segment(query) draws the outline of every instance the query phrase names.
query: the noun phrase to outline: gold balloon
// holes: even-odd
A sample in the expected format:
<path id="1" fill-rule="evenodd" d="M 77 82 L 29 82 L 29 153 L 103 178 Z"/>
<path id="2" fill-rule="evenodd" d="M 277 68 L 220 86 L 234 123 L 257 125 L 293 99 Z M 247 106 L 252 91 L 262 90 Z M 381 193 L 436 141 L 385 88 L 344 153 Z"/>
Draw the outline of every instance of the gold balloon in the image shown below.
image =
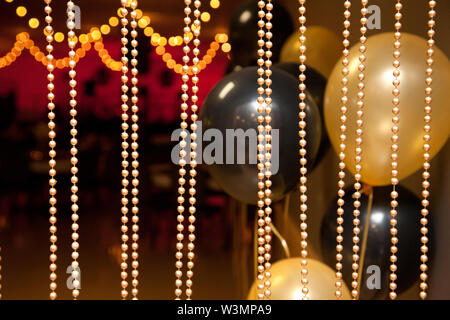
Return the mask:
<path id="1" fill-rule="evenodd" d="M 322 74 L 326 78 L 328 78 L 335 64 L 340 59 L 340 52 L 342 45 L 338 36 L 328 29 L 320 26 L 312 26 L 307 28 L 306 35 L 307 59 L 306 64 Z M 283 46 L 280 55 L 280 62 L 290 62 L 299 63 L 299 40 L 300 32 L 298 31 L 289 37 Z"/>
<path id="2" fill-rule="evenodd" d="M 393 33 L 383 33 L 368 38 L 366 56 L 364 112 L 362 155 L 362 180 L 368 184 L 378 186 L 390 184 L 391 168 L 391 146 L 393 71 Z M 407 177 L 423 165 L 423 151 L 426 55 L 427 45 L 426 40 L 412 34 L 402 33 L 400 65 L 400 109 L 398 167 L 400 179 Z M 448 95 L 450 91 L 450 67 L 448 59 L 442 51 L 435 46 L 434 57 L 432 92 L 431 158 L 437 153 L 445 143 L 450 133 L 448 122 L 450 117 L 450 107 L 448 101 Z M 346 157 L 345 162 L 350 172 L 355 173 L 355 140 L 359 54 L 359 43 L 351 48 L 349 55 L 348 98 L 347 108 Z M 330 75 L 325 94 L 324 107 L 325 123 L 330 139 L 335 150 L 339 150 L 340 121 L 342 64 L 338 62 Z"/>
<path id="3" fill-rule="evenodd" d="M 271 272 L 271 299 L 276 300 L 301 300 L 304 296 L 301 290 L 301 258 L 291 258 L 278 261 L 272 265 Z M 309 290 L 308 299 L 313 300 L 338 300 L 335 296 L 335 272 L 328 266 L 314 259 L 308 259 L 308 274 L 307 278 L 309 282 L 308 287 Z M 351 296 L 349 291 L 344 282 L 341 289 L 342 293 L 342 299 L 350 300 Z M 256 281 L 251 287 L 247 300 L 256 300 Z"/>

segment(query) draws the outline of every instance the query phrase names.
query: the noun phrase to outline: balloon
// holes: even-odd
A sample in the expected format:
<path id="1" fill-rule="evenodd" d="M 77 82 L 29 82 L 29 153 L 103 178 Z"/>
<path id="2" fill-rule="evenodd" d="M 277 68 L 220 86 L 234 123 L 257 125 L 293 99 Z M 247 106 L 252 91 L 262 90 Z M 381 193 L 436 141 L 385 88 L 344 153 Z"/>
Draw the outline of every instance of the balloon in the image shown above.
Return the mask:
<path id="1" fill-rule="evenodd" d="M 276 300 L 301 300 L 304 296 L 301 290 L 301 258 L 291 258 L 278 261 L 271 266 L 271 299 Z M 307 259 L 308 274 L 307 278 L 309 282 L 308 286 L 309 292 L 307 297 L 311 300 L 338 300 L 335 296 L 335 272 L 328 266 L 314 259 Z M 250 289 L 247 300 L 257 300 L 256 280 Z M 342 293 L 341 299 L 347 300 L 351 299 L 350 293 L 347 287 L 344 283 L 341 289 Z"/>
<path id="2" fill-rule="evenodd" d="M 390 241 L 390 197 L 391 187 L 375 187 L 373 191 L 373 202 L 370 219 L 366 250 L 364 257 L 364 262 L 361 285 L 360 299 L 383 299 L 388 298 L 389 291 Z M 397 293 L 401 293 L 409 288 L 419 280 L 420 250 L 420 221 L 421 201 L 413 193 L 403 187 L 396 186 L 399 194 L 398 225 L 398 234 L 399 239 L 397 256 L 398 260 L 397 264 L 398 268 Z M 351 286 L 353 233 L 353 189 L 347 189 L 344 199 L 345 203 L 344 207 L 343 260 L 343 276 L 347 285 Z M 323 219 L 321 230 L 321 238 L 322 254 L 325 262 L 334 269 L 336 264 L 337 206 L 335 200 Z M 368 273 L 367 268 L 372 265 L 379 266 L 381 273 L 380 281 L 381 289 L 369 289 L 366 284 L 373 271 Z M 360 220 L 360 252 L 361 256 L 362 244 L 367 216 L 368 196 L 363 193 Z M 433 227 L 430 222 L 428 226 L 432 235 Z M 434 249 L 432 240 L 429 245 L 430 250 Z M 431 251 L 428 257 L 431 261 Z"/>
<path id="3" fill-rule="evenodd" d="M 272 76 L 272 100 L 271 125 L 275 134 L 275 129 L 279 129 L 279 141 L 274 140 L 272 156 L 273 172 L 278 166 L 278 172 L 272 176 L 272 200 L 276 201 L 282 198 L 297 185 L 299 178 L 298 172 L 299 168 L 298 115 L 298 87 L 297 80 L 286 72 L 274 68 Z M 245 133 L 250 128 L 257 136 L 257 104 L 257 67 L 247 67 L 240 71 L 232 73 L 227 76 L 214 87 L 208 95 L 201 110 L 200 117 L 205 132 L 209 129 L 218 129 L 225 138 L 227 129 L 242 129 Z M 251 154 L 247 142 L 245 160 L 245 164 L 222 164 L 215 163 L 208 165 L 209 172 L 216 181 L 228 194 L 245 203 L 257 204 L 257 193 L 258 171 L 256 163 L 256 147 L 254 150 L 255 154 Z M 307 159 L 309 164 L 313 164 L 318 151 L 321 134 L 321 119 L 317 107 L 308 95 L 306 111 L 308 119 L 307 132 Z M 234 155 L 238 155 L 237 143 L 234 143 Z M 252 164 L 248 162 L 252 156 L 255 160 Z M 222 158 L 226 160 L 226 149 Z M 277 144 L 279 148 L 276 152 Z"/>
<path id="4" fill-rule="evenodd" d="M 305 73 L 306 79 L 306 85 L 307 89 L 318 108 L 321 116 L 322 122 L 322 127 L 324 127 L 323 114 L 323 104 L 324 94 L 327 82 L 325 78 L 321 74 L 311 67 L 307 66 Z M 321 138 L 319 151 L 315 162 L 313 168 L 323 159 L 327 152 L 330 146 L 330 142 L 327 134 L 325 130 L 322 130 L 322 134 Z M 298 79 L 300 73 L 299 68 L 299 63 L 286 62 L 284 63 L 279 63 L 274 65 L 274 67 L 281 69 L 289 73 Z"/>
<path id="5" fill-rule="evenodd" d="M 392 47 L 393 33 L 384 33 L 367 38 L 367 56 L 365 84 L 365 97 L 362 154 L 362 181 L 374 186 L 381 186 L 391 183 L 391 141 L 393 84 Z M 399 179 L 405 178 L 423 165 L 423 149 L 425 93 L 425 64 L 427 45 L 426 40 L 414 35 L 402 33 L 402 44 L 400 62 L 400 110 L 398 163 Z M 450 133 L 448 122 L 450 115 L 450 107 L 448 101 L 448 94 L 450 87 L 450 64 L 444 53 L 436 47 L 434 51 L 432 109 L 431 158 L 435 155 L 445 143 Z M 345 162 L 350 172 L 355 173 L 355 152 L 356 111 L 359 56 L 359 45 L 355 45 L 350 51 L 348 59 L 350 72 L 348 89 L 346 146 L 347 154 Z M 324 110 L 326 127 L 332 144 L 335 150 L 339 150 L 341 94 L 342 65 L 337 63 L 331 75 L 326 88 Z"/>
<path id="6" fill-rule="evenodd" d="M 340 58 L 342 50 L 342 43 L 338 36 L 333 32 L 326 28 L 319 26 L 308 26 L 305 36 L 306 36 L 306 53 L 308 66 L 313 68 L 322 74 L 326 78 L 328 78 L 335 64 Z M 280 62 L 288 62 L 299 63 L 299 40 L 300 32 L 298 31 L 290 36 L 282 47 L 280 58 Z"/>
<path id="7" fill-rule="evenodd" d="M 229 34 L 229 41 L 233 49 L 231 53 L 232 57 L 232 65 L 244 67 L 249 66 L 255 66 L 258 58 L 257 53 L 258 48 L 257 40 L 259 39 L 257 33 L 259 29 L 258 26 L 259 17 L 258 16 L 258 1 L 253 0 L 244 3 L 236 10 L 231 19 Z M 273 36 L 272 40 L 273 44 L 271 61 L 278 61 L 282 45 L 289 36 L 295 30 L 289 12 L 277 1 L 272 1 L 273 5 L 272 13 L 273 17 L 271 21 L 273 26 Z"/>

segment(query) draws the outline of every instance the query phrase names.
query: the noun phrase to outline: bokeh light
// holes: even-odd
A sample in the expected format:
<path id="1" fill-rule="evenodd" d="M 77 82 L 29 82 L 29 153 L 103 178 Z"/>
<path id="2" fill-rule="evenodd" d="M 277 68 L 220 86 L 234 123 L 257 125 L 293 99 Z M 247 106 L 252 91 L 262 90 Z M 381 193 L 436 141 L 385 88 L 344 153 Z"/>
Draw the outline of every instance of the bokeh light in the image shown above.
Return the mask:
<path id="1" fill-rule="evenodd" d="M 55 32 L 54 38 L 56 42 L 61 42 L 63 41 L 65 36 L 64 35 L 62 32 L 57 32 L 56 34 Z"/>
<path id="2" fill-rule="evenodd" d="M 100 29 L 101 33 L 105 35 L 109 34 L 111 30 L 110 26 L 105 24 L 101 26 Z"/>
<path id="3" fill-rule="evenodd" d="M 16 13 L 19 17 L 24 17 L 27 13 L 27 9 L 23 6 L 19 6 L 18 8 L 17 6 Z"/>
<path id="4" fill-rule="evenodd" d="M 204 22 L 209 22 L 211 18 L 210 14 L 207 12 L 203 12 L 201 15 L 201 20 Z"/>
<path id="5" fill-rule="evenodd" d="M 111 17 L 109 20 L 109 22 L 110 26 L 114 27 L 118 26 L 119 22 L 119 19 L 116 17 Z"/>
<path id="6" fill-rule="evenodd" d="M 220 1 L 218 0 L 211 0 L 210 2 L 210 6 L 215 9 L 217 9 L 220 5 Z"/>
<path id="7" fill-rule="evenodd" d="M 223 52 L 228 53 L 231 51 L 231 45 L 229 43 L 225 43 L 221 45 L 223 46 L 221 47 Z"/>
<path id="8" fill-rule="evenodd" d="M 35 29 L 39 27 L 39 20 L 36 18 L 31 18 L 29 21 L 29 26 L 33 29 Z"/>

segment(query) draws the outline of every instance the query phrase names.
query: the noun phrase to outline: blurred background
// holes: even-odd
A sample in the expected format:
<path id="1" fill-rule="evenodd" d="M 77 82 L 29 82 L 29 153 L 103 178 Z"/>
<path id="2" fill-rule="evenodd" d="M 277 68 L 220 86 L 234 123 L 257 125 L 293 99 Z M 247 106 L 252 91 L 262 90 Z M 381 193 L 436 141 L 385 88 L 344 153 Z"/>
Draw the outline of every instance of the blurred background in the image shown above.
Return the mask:
<path id="1" fill-rule="evenodd" d="M 2 290 L 4 299 L 46 299 L 48 295 L 48 130 L 47 126 L 45 48 L 43 1 L 0 0 L 1 33 L 0 38 L 0 144 L 0 245 L 2 249 Z M 80 250 L 82 299 L 118 299 L 120 292 L 120 117 L 120 76 L 117 63 L 120 57 L 120 30 L 117 26 L 120 1 L 102 0 L 90 1 L 80 0 L 75 2 L 81 9 L 81 29 L 78 36 L 80 61 L 77 68 L 79 104 Z M 169 299 L 173 298 L 174 280 L 177 170 L 169 158 L 174 145 L 169 136 L 179 125 L 181 39 L 184 1 L 140 1 L 141 17 L 139 22 L 140 110 L 140 207 L 140 299 Z M 245 299 L 253 279 L 253 260 L 254 206 L 244 204 L 226 194 L 205 166 L 201 166 L 198 181 L 197 260 L 195 266 L 194 299 Z M 228 74 L 255 63 L 256 58 L 248 55 L 256 44 L 256 31 L 243 27 L 256 12 L 255 2 L 204 0 L 201 33 L 202 70 L 200 78 L 200 105 L 211 90 Z M 59 297 L 70 298 L 70 291 L 65 289 L 65 270 L 70 262 L 70 197 L 68 78 L 66 72 L 65 1 L 56 1 L 52 4 L 55 30 L 55 56 L 60 59 L 55 73 L 58 192 L 58 237 Z M 450 226 L 449 202 L 450 184 L 450 146 L 448 141 L 432 161 L 431 209 L 433 220 L 430 298 L 450 300 L 450 236 L 447 230 Z M 338 159 L 329 145 L 322 147 L 314 168 L 308 178 L 308 228 L 310 257 L 333 266 L 329 259 L 323 234 L 326 227 L 326 214 L 335 203 Z M 327 28 L 328 50 L 338 55 L 327 59 L 332 68 L 339 58 L 343 16 L 342 1 L 314 0 L 307 3 L 307 25 Z M 288 244 L 293 257 L 298 255 L 297 220 L 299 194 L 295 190 L 274 204 L 275 223 Z M 283 46 L 296 27 L 297 2 L 280 0 L 275 2 L 276 10 L 287 17 L 274 24 L 276 42 L 274 62 L 281 60 Z M 425 1 L 411 0 L 405 3 L 403 30 L 426 38 L 427 6 Z M 448 38 L 450 2 L 439 2 L 435 41 L 447 57 L 450 50 Z M 373 0 L 381 11 L 381 29 L 369 30 L 369 35 L 393 31 L 394 1 Z M 411 192 L 411 198 L 420 196 L 421 174 L 417 172 L 402 180 L 402 186 Z M 413 299 L 417 298 L 417 285 L 414 281 L 402 290 L 400 298 Z M 411 232 L 419 250 L 419 210 L 410 217 L 418 225 Z M 359 39 L 359 23 L 355 18 L 351 28 L 351 44 Z M 317 77 L 326 80 L 332 70 L 316 65 Z M 274 259 L 285 258 L 283 249 L 274 238 Z M 414 279 L 419 277 L 418 264 L 410 266 Z M 359 3 L 351 8 L 354 19 L 359 13 Z M 385 294 L 373 295 L 367 293 L 366 298 L 385 298 Z"/>

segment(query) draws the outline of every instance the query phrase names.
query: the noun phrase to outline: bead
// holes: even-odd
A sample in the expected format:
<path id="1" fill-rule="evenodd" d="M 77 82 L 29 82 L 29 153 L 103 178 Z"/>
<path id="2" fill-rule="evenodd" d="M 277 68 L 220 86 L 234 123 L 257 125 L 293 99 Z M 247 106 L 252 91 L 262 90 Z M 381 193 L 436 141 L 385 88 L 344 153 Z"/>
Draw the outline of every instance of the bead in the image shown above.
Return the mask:
<path id="1" fill-rule="evenodd" d="M 187 278 L 186 283 L 187 288 L 185 291 L 187 299 L 191 300 L 193 282 L 192 282 L 194 263 L 193 264 L 194 254 L 195 227 L 196 199 L 195 200 L 196 188 L 195 190 L 197 170 L 193 169 L 197 166 L 196 160 L 197 118 L 198 107 L 196 104 L 198 100 L 197 94 L 199 90 L 197 84 L 199 80 L 197 75 L 199 71 L 198 65 L 200 61 L 198 57 L 200 53 L 199 47 L 200 43 L 199 37 L 200 33 L 200 22 L 199 18 L 201 13 L 199 9 L 201 4 L 199 0 L 194 1 L 194 12 L 195 19 L 193 22 L 190 16 L 192 12 L 190 6 L 192 1 L 185 0 L 186 6 L 184 10 L 185 34 L 191 32 L 191 23 L 198 28 L 193 31 L 193 41 L 194 47 L 192 51 L 189 45 L 191 41 L 189 37 L 184 37 L 185 46 L 183 48 L 184 55 L 182 59 L 184 63 L 182 70 L 182 83 L 181 87 L 182 91 L 181 117 L 182 121 L 180 125 L 182 129 L 188 128 L 186 121 L 188 118 L 186 111 L 188 108 L 188 101 L 191 100 L 191 115 L 190 136 L 191 140 L 190 147 L 190 168 L 189 173 L 190 177 L 189 182 L 189 216 L 188 220 L 189 224 L 188 228 L 189 234 L 188 236 L 189 242 L 187 246 L 188 251 L 187 255 L 188 261 L 186 265 L 188 269 L 186 273 Z M 188 131 L 183 129 L 180 135 L 181 139 L 180 144 L 180 159 L 179 163 L 180 167 L 179 174 L 180 174 L 178 191 L 179 195 L 178 200 L 179 205 L 177 209 L 179 214 L 177 218 L 178 224 L 176 263 L 176 289 L 175 291 L 176 299 L 180 299 L 182 292 L 181 287 L 183 283 L 181 279 L 183 275 L 181 268 L 183 265 L 181 261 L 183 257 L 182 250 L 184 247 L 183 225 L 185 208 L 184 206 L 185 198 L 182 196 L 186 191 L 183 186 L 187 181 L 183 178 L 187 171 L 183 168 L 187 163 L 186 159 L 187 153 L 185 149 L 187 146 L 186 139 Z M 189 98 L 189 90 L 190 70 L 193 75 L 191 79 L 193 84 L 191 90 L 193 95 Z M 189 56 L 190 51 L 193 53 L 192 66 L 187 65 L 191 59 Z"/>
<path id="2" fill-rule="evenodd" d="M 307 259 L 308 251 L 306 250 L 307 246 L 307 226 L 306 222 L 307 216 L 306 212 L 308 208 L 307 205 L 307 189 L 306 185 L 307 181 L 306 175 L 307 173 L 306 166 L 307 162 L 306 158 L 307 154 L 305 149 L 306 143 L 306 130 L 305 132 L 307 114 L 306 113 L 306 75 L 305 76 L 306 67 L 305 63 L 306 59 L 305 53 L 307 49 L 306 44 L 306 8 L 304 5 L 305 1 L 299 1 L 299 16 L 298 20 L 300 24 L 299 29 L 300 34 L 299 39 L 300 45 L 299 64 L 299 99 L 300 97 L 299 106 L 299 145 L 300 147 L 299 152 L 300 158 L 299 162 L 301 166 L 299 171 L 300 175 L 299 183 L 300 199 L 300 219 L 301 238 L 302 240 L 300 244 L 302 249 L 301 252 L 301 286 L 303 295 L 303 299 L 306 299 L 309 291 L 307 287 L 308 281 L 306 277 L 308 273 L 307 268 Z"/>
<path id="3" fill-rule="evenodd" d="M 342 245 L 343 239 L 342 234 L 344 230 L 342 225 L 345 220 L 341 217 L 344 213 L 343 207 L 344 203 L 343 197 L 345 196 L 344 187 L 345 189 L 345 183 L 343 179 L 345 178 L 345 171 L 346 166 L 344 162 L 346 156 L 345 152 L 346 146 L 346 133 L 347 109 L 346 105 L 348 101 L 348 87 L 347 89 L 348 80 L 347 76 L 349 73 L 348 67 L 349 61 L 348 59 L 350 42 L 349 43 L 350 31 L 349 29 L 351 24 L 349 19 L 351 15 L 349 9 L 351 5 L 351 1 L 344 1 L 344 9 L 345 7 L 344 15 L 345 19 L 344 24 L 344 29 L 342 33 L 344 38 L 342 43 L 344 44 L 342 63 L 343 66 L 341 72 L 343 76 L 341 82 L 342 85 L 341 90 L 342 95 L 341 100 L 342 106 L 340 110 L 341 114 L 340 120 L 341 122 L 339 139 L 340 141 L 340 148 L 341 152 L 339 154 L 340 161 L 338 166 L 339 170 L 338 177 L 339 177 L 338 184 L 338 199 L 337 203 L 338 205 L 337 212 L 338 216 L 337 221 L 337 235 L 336 239 L 337 243 L 336 250 L 337 250 L 336 261 L 337 261 L 336 266 L 335 296 L 339 299 L 342 295 L 342 291 L 340 289 L 342 285 L 341 278 L 342 280 L 342 274 L 340 271 L 342 267 L 341 261 L 343 257 L 340 253 L 343 249 Z"/>
<path id="4" fill-rule="evenodd" d="M 53 101 L 55 97 L 53 93 L 54 87 L 53 81 L 54 77 L 53 73 L 54 67 L 50 62 L 47 67 L 48 72 L 47 77 L 48 83 L 47 88 L 50 93 L 46 96 L 49 100 L 48 107 L 48 117 L 49 121 L 48 125 L 49 131 L 49 145 L 50 149 L 49 153 L 50 159 L 49 164 L 50 168 L 49 172 L 50 178 L 49 183 L 50 187 L 49 192 L 50 197 L 49 202 L 51 206 L 49 210 L 50 216 L 49 220 L 50 224 L 50 272 L 50 291 L 49 298 L 54 301 L 57 297 L 56 290 L 57 286 L 55 282 L 57 276 L 55 272 L 57 268 L 55 262 L 57 259 L 56 250 L 57 252 L 56 220 L 56 200 L 55 196 L 57 192 L 55 187 L 56 183 L 54 177 L 56 174 L 55 165 L 56 167 L 56 151 L 53 149 L 56 147 L 55 138 L 55 125 L 54 121 L 55 115 L 53 111 L 55 107 Z M 51 16 L 52 9 L 50 5 L 51 0 L 47 0 L 45 8 L 46 17 L 45 20 L 47 24 L 46 29 L 50 34 L 53 29 L 51 25 L 53 20 Z M 48 43 L 46 47 L 47 53 L 47 58 L 49 62 L 53 61 L 53 55 L 50 53 L 54 50 L 52 45 L 53 39 L 52 35 L 45 38 Z"/>
<path id="5" fill-rule="evenodd" d="M 126 9 L 127 5 L 127 1 L 123 0 L 121 12 L 123 16 L 121 20 L 122 26 L 121 30 L 122 36 L 122 75 L 121 79 L 122 83 L 122 112 L 122 127 L 123 131 L 122 136 L 123 140 L 122 145 L 122 168 L 122 188 L 122 228 L 122 261 L 121 265 L 122 271 L 122 277 L 125 281 L 128 275 L 126 271 L 128 266 L 127 262 L 128 256 L 127 252 L 128 248 L 127 242 L 129 238 L 127 234 L 128 230 L 127 224 L 129 220 L 127 216 L 129 209 L 128 205 L 132 205 L 131 210 L 133 214 L 132 219 L 132 223 L 131 247 L 132 251 L 131 256 L 131 278 L 131 295 L 133 300 L 137 300 L 138 291 L 137 287 L 139 282 L 137 278 L 139 274 L 138 269 L 139 265 L 138 260 L 138 243 L 139 237 L 138 233 L 139 229 L 138 223 L 139 219 L 138 215 L 139 211 L 138 205 L 139 201 L 138 196 L 139 192 L 138 188 L 139 182 L 138 178 L 139 174 L 138 149 L 138 136 L 137 131 L 139 127 L 137 123 L 139 118 L 137 114 L 139 110 L 137 105 L 138 101 L 138 81 L 137 77 L 138 73 L 137 64 L 138 47 L 137 35 L 137 1 L 132 1 L 129 6 L 131 10 L 130 12 Z M 134 160 L 130 163 L 134 170 L 131 170 L 133 188 L 131 190 L 131 204 L 128 197 L 129 193 L 128 187 L 130 183 L 128 179 L 130 172 L 127 168 L 130 164 L 128 160 L 129 154 L 128 149 L 131 145 L 131 156 Z M 128 284 L 125 285 L 121 293 L 122 299 L 126 299 L 128 295 L 127 288 Z M 131 80 L 128 75 L 129 69 L 128 64 L 130 61 L 133 67 L 131 70 Z M 129 125 L 127 121 L 131 118 L 132 123 L 131 127 L 132 133 L 128 134 Z M 129 61 L 127 57 L 129 51 L 133 58 Z M 126 48 L 129 42 L 132 47 L 131 51 Z M 131 88 L 127 87 L 129 79 L 131 82 Z M 131 31 L 128 30 L 128 25 L 131 25 Z M 184 202 L 184 199 L 179 199 L 180 203 Z M 126 18 L 129 12 L 130 20 Z M 127 141 L 131 137 L 131 144 Z M 132 37 L 128 41 L 128 35 Z M 131 115 L 128 113 L 131 108 Z M 131 91 L 131 97 L 128 96 Z M 131 107 L 128 105 L 131 101 Z"/>
<path id="6" fill-rule="evenodd" d="M 427 292 L 428 287 L 427 283 L 428 277 L 427 273 L 428 268 L 427 264 L 428 258 L 427 254 L 428 250 L 427 244 L 428 240 L 427 234 L 428 230 L 427 226 L 428 222 L 427 216 L 429 212 L 427 208 L 429 206 L 429 202 L 427 199 L 430 195 L 428 188 L 430 187 L 430 182 L 427 180 L 431 177 L 428 171 L 430 168 L 429 157 L 431 134 L 430 136 L 431 127 L 430 123 L 431 119 L 431 115 L 432 91 L 431 87 L 432 81 L 432 68 L 434 60 L 431 58 L 434 52 L 434 39 L 433 41 L 435 21 L 433 19 L 436 13 L 434 9 L 437 2 L 433 0 L 428 2 L 429 7 L 428 36 L 428 45 L 427 56 L 429 57 L 426 61 L 429 67 L 426 69 L 427 77 L 426 76 L 425 101 L 426 105 L 424 109 L 424 122 L 423 151 L 424 149 L 423 157 L 424 159 L 422 177 L 422 208 L 421 213 L 422 217 L 420 220 L 421 226 L 420 231 L 422 235 L 420 239 L 422 245 L 420 249 L 422 254 L 420 258 L 421 262 L 420 268 L 421 272 L 420 277 L 421 282 L 419 286 L 420 291 L 419 296 L 423 300 L 427 298 Z"/>
<path id="7" fill-rule="evenodd" d="M 396 264 L 397 260 L 396 254 L 398 250 L 397 245 L 398 242 L 396 224 L 397 226 L 397 209 L 398 203 L 397 199 L 399 195 L 395 189 L 395 186 L 399 184 L 398 173 L 398 156 L 399 128 L 397 124 L 399 123 L 399 114 L 400 110 L 399 106 L 400 102 L 400 91 L 399 87 L 400 83 L 399 79 L 400 75 L 400 64 L 399 60 L 401 53 L 399 49 L 401 45 L 400 39 L 401 35 L 400 31 L 401 25 L 400 21 L 402 17 L 401 11 L 402 7 L 402 1 L 398 0 L 394 8 L 398 11 L 393 15 L 396 21 L 394 25 L 396 31 L 394 34 L 394 40 L 393 65 L 394 69 L 393 74 L 394 77 L 393 82 L 394 87 L 392 91 L 393 97 L 392 117 L 393 127 L 392 125 L 391 148 L 392 151 L 391 156 L 391 182 L 393 189 L 390 195 L 391 199 L 391 209 L 390 213 L 391 217 L 390 221 L 391 227 L 390 231 L 391 235 L 391 254 L 390 258 L 391 264 L 390 268 L 391 272 L 390 277 L 390 292 L 389 297 L 393 300 L 397 298 L 396 290 L 397 286 L 396 282 L 397 278 L 396 272 L 397 268 Z"/>
<path id="8" fill-rule="evenodd" d="M 257 255 L 258 269 L 257 298 L 259 299 L 270 298 L 271 294 L 270 289 L 271 283 L 270 279 L 271 275 L 270 271 L 271 229 L 270 225 L 271 221 L 270 217 L 272 210 L 270 207 L 272 193 L 271 188 L 272 184 L 271 179 L 272 174 L 270 170 L 272 154 L 271 153 L 272 129 L 270 124 L 272 120 L 271 113 L 272 109 L 271 105 L 272 101 L 271 96 L 273 90 L 269 87 L 273 84 L 271 78 L 272 54 L 271 50 L 272 44 L 271 40 L 272 36 L 271 28 L 271 24 L 273 4 L 262 0 L 257 3 L 260 9 L 258 13 L 259 18 L 257 36 L 259 37 L 258 44 L 259 48 L 257 52 L 259 59 L 256 61 L 259 66 L 257 70 L 258 77 L 257 82 L 258 86 L 257 91 L 259 95 L 258 100 L 259 106 L 257 107 L 258 135 L 257 157 L 258 161 L 258 189 L 257 193 L 258 199 L 257 203 L 258 207 L 257 213 L 260 218 L 258 221 L 258 240 Z M 266 97 L 262 97 L 265 93 Z"/>

